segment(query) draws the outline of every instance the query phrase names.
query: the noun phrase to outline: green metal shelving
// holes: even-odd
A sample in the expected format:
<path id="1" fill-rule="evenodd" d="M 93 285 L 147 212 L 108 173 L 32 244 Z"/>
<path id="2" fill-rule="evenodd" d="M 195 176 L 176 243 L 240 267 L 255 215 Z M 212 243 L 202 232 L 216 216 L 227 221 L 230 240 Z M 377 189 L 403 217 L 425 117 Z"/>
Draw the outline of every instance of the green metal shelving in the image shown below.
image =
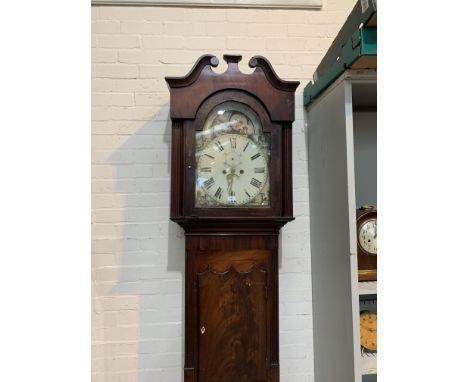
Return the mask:
<path id="1" fill-rule="evenodd" d="M 304 105 L 307 106 L 311 103 L 331 84 L 347 69 L 376 69 L 377 65 L 377 0 L 362 0 L 357 2 L 351 13 L 342 27 L 322 60 L 313 75 L 313 82 L 311 82 L 304 88 Z"/>

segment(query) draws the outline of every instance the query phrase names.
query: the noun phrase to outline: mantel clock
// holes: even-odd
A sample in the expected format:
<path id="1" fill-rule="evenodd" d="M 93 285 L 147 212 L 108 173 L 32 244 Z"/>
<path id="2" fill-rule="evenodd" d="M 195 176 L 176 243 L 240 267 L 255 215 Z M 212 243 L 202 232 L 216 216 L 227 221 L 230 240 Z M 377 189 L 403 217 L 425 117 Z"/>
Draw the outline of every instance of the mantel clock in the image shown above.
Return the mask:
<path id="1" fill-rule="evenodd" d="M 356 210 L 357 224 L 357 244 L 358 266 L 358 281 L 377 281 L 377 209 L 371 205 L 364 205 Z"/>
<path id="2" fill-rule="evenodd" d="M 249 67 L 256 69 L 250 74 L 243 74 L 237 66 L 242 56 L 224 55 L 228 68 L 223 74 L 215 73 L 212 68 L 218 66 L 218 59 L 211 55 L 203 55 L 185 77 L 166 77 L 170 92 L 170 113 L 172 121 L 171 186 L 171 219 L 183 227 L 186 235 L 185 302 L 185 353 L 184 382 L 209 382 L 213 381 L 234 382 L 279 382 L 278 331 L 278 236 L 281 227 L 293 218 L 292 201 L 292 123 L 294 119 L 294 93 L 300 82 L 280 80 L 265 57 L 255 56 L 249 62 Z"/>

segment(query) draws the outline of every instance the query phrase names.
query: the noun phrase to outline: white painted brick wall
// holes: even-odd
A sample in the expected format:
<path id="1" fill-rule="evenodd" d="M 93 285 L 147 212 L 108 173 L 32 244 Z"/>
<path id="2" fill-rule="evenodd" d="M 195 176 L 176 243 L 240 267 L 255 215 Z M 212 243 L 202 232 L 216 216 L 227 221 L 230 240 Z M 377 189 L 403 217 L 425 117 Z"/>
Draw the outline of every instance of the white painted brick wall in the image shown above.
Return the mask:
<path id="1" fill-rule="evenodd" d="M 112 381 L 121 382 L 182 382 L 183 354 L 183 307 L 184 237 L 181 228 L 169 221 L 170 147 L 169 94 L 163 76 L 185 76 L 200 55 L 211 52 L 221 58 L 224 53 L 242 54 L 241 70 L 251 72 L 246 63 L 254 55 L 260 54 L 268 58 L 281 78 L 302 81 L 296 96 L 296 121 L 293 127 L 294 161 L 294 208 L 296 220 L 284 227 L 281 238 L 280 275 L 280 352 L 281 380 L 285 382 L 313 382 L 312 314 L 309 239 L 307 157 L 305 142 L 302 91 L 354 4 L 352 0 L 324 0 L 323 10 L 306 10 L 140 7 L 92 7 L 92 247 L 93 316 L 92 321 L 92 382 Z M 221 72 L 227 67 L 223 61 L 215 71 Z"/>

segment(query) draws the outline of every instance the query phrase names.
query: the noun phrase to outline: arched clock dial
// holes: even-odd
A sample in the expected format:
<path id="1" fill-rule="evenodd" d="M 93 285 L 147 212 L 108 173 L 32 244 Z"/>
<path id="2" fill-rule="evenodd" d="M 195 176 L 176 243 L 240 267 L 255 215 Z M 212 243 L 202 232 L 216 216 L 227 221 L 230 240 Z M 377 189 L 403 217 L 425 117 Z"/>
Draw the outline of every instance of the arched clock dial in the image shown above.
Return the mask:
<path id="1" fill-rule="evenodd" d="M 210 111 L 204 122 L 203 129 L 196 133 L 196 172 L 195 199 L 197 207 L 209 208 L 224 207 L 270 207 L 270 180 L 269 167 L 270 145 L 269 136 L 263 132 L 259 117 L 248 105 L 234 101 L 228 101 L 219 104 Z"/>
<path id="2" fill-rule="evenodd" d="M 236 134 L 222 134 L 207 143 L 204 149 L 197 153 L 197 185 L 215 205 L 230 206 L 242 206 L 252 201 L 263 191 L 268 180 L 268 160 L 267 155 L 264 151 L 255 141 L 244 135 Z M 236 121 L 240 119 L 237 114 Z"/>

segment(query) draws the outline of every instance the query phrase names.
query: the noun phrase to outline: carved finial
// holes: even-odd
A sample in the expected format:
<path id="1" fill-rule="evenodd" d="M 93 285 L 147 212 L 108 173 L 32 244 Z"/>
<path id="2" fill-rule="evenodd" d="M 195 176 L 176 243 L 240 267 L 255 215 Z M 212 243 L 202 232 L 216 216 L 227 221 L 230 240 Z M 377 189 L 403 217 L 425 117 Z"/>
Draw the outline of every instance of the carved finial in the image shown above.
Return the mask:
<path id="1" fill-rule="evenodd" d="M 225 54 L 224 56 L 223 54 L 223 58 L 228 64 L 231 63 L 237 63 L 241 61 L 242 57 L 241 55 L 229 55 Z"/>
<path id="2" fill-rule="evenodd" d="M 225 54 L 224 56 L 223 54 L 223 59 L 227 62 L 228 66 L 228 71 L 239 71 L 238 67 L 238 63 L 241 61 L 242 57 L 241 55 L 229 55 Z"/>

